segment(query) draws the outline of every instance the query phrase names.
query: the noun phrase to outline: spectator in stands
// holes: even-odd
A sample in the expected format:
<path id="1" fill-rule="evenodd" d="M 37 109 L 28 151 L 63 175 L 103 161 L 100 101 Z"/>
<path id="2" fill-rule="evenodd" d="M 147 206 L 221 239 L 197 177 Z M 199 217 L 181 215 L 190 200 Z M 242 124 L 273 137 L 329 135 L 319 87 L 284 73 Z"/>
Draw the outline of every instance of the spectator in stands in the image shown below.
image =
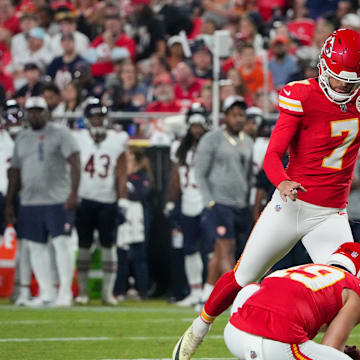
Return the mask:
<path id="1" fill-rule="evenodd" d="M 26 84 L 16 91 L 14 96 L 21 107 L 23 107 L 27 98 L 31 96 L 39 96 L 42 91 L 43 83 L 41 80 L 41 71 L 38 65 L 34 62 L 30 62 L 25 64 L 24 69 L 24 76 L 26 80 Z"/>
<path id="2" fill-rule="evenodd" d="M 90 65 L 85 61 L 83 62 L 79 62 L 75 67 L 74 78 L 78 80 L 79 86 L 81 90 L 81 95 L 84 100 L 89 97 L 94 97 L 101 98 L 105 91 L 104 79 L 100 78 L 94 78 L 91 71 Z"/>
<path id="3" fill-rule="evenodd" d="M 203 41 L 198 41 L 192 49 L 192 65 L 193 71 L 196 77 L 203 79 L 208 79 L 212 80 L 213 79 L 212 56 L 210 51 Z"/>
<path id="4" fill-rule="evenodd" d="M 214 246 L 214 254 L 209 263 L 209 272 L 202 296 L 202 301 L 206 301 L 219 275 L 232 269 L 235 261 L 236 247 L 237 227 L 240 227 L 243 236 L 239 248 L 243 248 L 250 224 L 250 215 L 248 204 L 252 167 L 252 158 L 253 140 L 242 131 L 246 120 L 246 104 L 240 96 L 230 96 L 224 101 L 223 110 L 225 114 L 224 126 L 208 133 L 201 139 L 197 149 L 197 154 L 195 160 L 195 170 L 196 180 L 200 190 L 205 208 L 204 217 L 205 224 L 216 239 Z"/>
<path id="5" fill-rule="evenodd" d="M 185 59 L 184 51 L 183 49 L 181 36 L 175 35 L 171 37 L 170 37 L 167 42 L 168 51 L 169 55 L 167 56 L 167 60 L 171 68 L 174 69 L 179 63 L 184 61 Z"/>
<path id="6" fill-rule="evenodd" d="M 193 72 L 190 66 L 184 62 L 182 62 L 177 65 L 173 71 L 173 74 L 175 79 L 174 94 L 176 99 L 181 101 L 184 107 L 189 107 L 192 101 L 200 96 L 201 87 L 204 81 L 196 77 Z"/>
<path id="7" fill-rule="evenodd" d="M 351 29 L 355 31 L 359 31 L 360 27 L 360 18 L 357 14 L 349 13 L 351 14 L 346 14 L 341 20 L 341 27 Z"/>
<path id="8" fill-rule="evenodd" d="M 63 50 L 63 55 L 54 58 L 47 68 L 46 72 L 52 79 L 59 88 L 62 89 L 73 79 L 76 66 L 79 62 L 83 62 L 85 61 L 78 53 L 75 46 L 74 36 L 73 33 L 62 33 L 61 36 L 61 47 Z"/>
<path id="9" fill-rule="evenodd" d="M 125 214 L 126 222 L 118 227 L 117 245 L 118 265 L 117 279 L 115 284 L 114 293 L 119 301 L 124 300 L 127 288 L 127 283 L 130 270 L 130 261 L 132 262 L 135 276 L 135 285 L 139 298 L 143 300 L 147 299 L 148 287 L 147 241 L 149 230 L 148 198 L 151 188 L 153 182 L 152 173 L 149 161 L 145 154 L 144 150 L 138 147 L 130 147 L 126 153 L 128 177 L 127 175 L 128 196 L 129 204 Z"/>
<path id="10" fill-rule="evenodd" d="M 14 84 L 13 77 L 9 74 L 4 71 L 4 68 L 2 62 L 3 53 L 4 52 L 0 51 L 0 83 L 3 88 L 4 89 L 6 98 L 9 99 L 14 93 Z"/>
<path id="11" fill-rule="evenodd" d="M 137 74 L 137 69 L 131 60 L 122 61 L 120 68 L 119 78 L 112 82 L 107 90 L 112 110 L 135 111 L 145 109 L 147 93 L 147 88 L 145 84 L 139 81 Z"/>
<path id="12" fill-rule="evenodd" d="M 236 94 L 242 96 L 245 100 L 248 105 L 252 105 L 253 101 L 253 99 L 249 92 L 248 93 L 246 85 L 239 71 L 232 67 L 227 71 L 226 75 L 226 79 L 231 80 L 233 86 L 234 86 Z"/>
<path id="13" fill-rule="evenodd" d="M 291 81 L 297 80 L 300 74 L 300 70 L 297 63 L 297 59 L 293 56 L 287 53 L 288 39 L 282 36 L 277 36 L 272 40 L 271 45 L 271 49 L 273 53 L 273 58 L 270 59 L 269 64 L 269 69 L 272 74 L 275 89 L 279 90 L 286 84 Z"/>
<path id="14" fill-rule="evenodd" d="M 89 40 L 87 36 L 77 30 L 76 15 L 74 11 L 71 11 L 67 6 L 63 6 L 56 9 L 55 19 L 59 27 L 60 31 L 52 37 L 52 43 L 54 50 L 55 56 L 59 56 L 63 55 L 65 49 L 63 48 L 62 43 L 62 35 L 72 35 L 74 40 L 75 52 L 81 56 L 85 56 L 88 50 L 89 44 Z"/>
<path id="15" fill-rule="evenodd" d="M 205 109 L 208 114 L 210 114 L 212 111 L 212 101 L 213 103 L 212 94 L 212 85 L 211 81 L 207 81 L 203 83 L 201 90 L 199 101 L 201 104 Z"/>
<path id="16" fill-rule="evenodd" d="M 201 0 L 201 4 L 205 11 L 204 15 L 213 20 L 218 28 L 221 28 L 229 22 L 236 21 L 240 16 L 233 11 L 234 2 L 226 0 L 219 1 L 211 0 Z"/>
<path id="17" fill-rule="evenodd" d="M 71 288 L 74 265 L 74 255 L 70 245 L 70 238 L 72 219 L 72 212 L 77 204 L 77 195 L 80 178 L 80 163 L 78 146 L 68 130 L 48 123 L 47 105 L 44 99 L 40 97 L 30 97 L 25 104 L 26 116 L 30 126 L 28 130 L 24 131 L 17 137 L 10 170 L 6 207 L 6 218 L 9 224 L 14 224 L 15 218 L 13 205 L 16 194 L 20 189 L 20 208 L 17 223 L 18 236 L 22 239 L 23 248 L 29 251 L 31 266 L 40 287 L 40 295 L 38 299 L 34 300 L 33 305 L 47 305 L 54 300 L 54 291 L 51 276 L 49 246 L 53 246 L 55 250 L 57 272 L 60 280 L 60 285 L 55 302 L 57 306 L 69 306 L 72 302 L 72 295 Z M 29 296 L 30 274 L 21 274 L 22 285 L 18 304 L 27 304 Z M 49 235 L 52 239 L 49 244 Z M 70 172 L 66 171 L 70 166 Z"/>
<path id="18" fill-rule="evenodd" d="M 6 37 L 8 42 L 10 42 L 10 40 L 11 36 L 16 34 L 20 32 L 21 31 L 19 23 L 19 19 L 16 13 L 15 14 L 15 9 L 11 1 L 9 0 L 2 0 L 0 4 L 0 28 L 6 30 Z"/>
<path id="19" fill-rule="evenodd" d="M 48 5 L 42 5 L 36 9 L 35 14 L 38 21 L 38 26 L 40 27 L 51 37 L 55 35 L 59 32 L 59 28 L 57 24 L 54 21 L 54 12 L 52 8 Z"/>
<path id="20" fill-rule="evenodd" d="M 173 81 L 169 74 L 164 74 L 156 77 L 153 82 L 153 85 L 155 89 L 155 96 L 156 100 L 148 105 L 146 109 L 147 112 L 173 112 L 177 113 L 181 111 L 182 107 L 181 103 L 175 98 L 174 93 L 174 86 Z"/>
<path id="21" fill-rule="evenodd" d="M 83 33 L 91 40 L 93 40 L 95 36 L 96 27 L 99 22 L 99 17 L 102 15 L 105 2 L 99 2 L 95 0 L 74 0 L 74 7 L 76 8 L 78 16 L 77 21 L 77 27 L 79 31 Z"/>
<path id="22" fill-rule="evenodd" d="M 257 59 L 255 55 L 255 50 L 252 44 L 244 44 L 240 51 L 241 61 L 240 66 L 238 70 L 244 81 L 248 90 L 253 97 L 257 90 L 264 88 L 264 82 L 267 81 L 268 83 L 268 89 L 273 90 L 273 82 L 272 77 L 270 72 L 267 80 L 264 77 L 264 73 L 262 65 Z"/>
<path id="23" fill-rule="evenodd" d="M 132 25 L 135 32 L 134 39 L 136 43 L 136 56 L 135 61 L 145 60 L 155 53 L 164 57 L 166 53 L 166 44 L 165 40 L 166 30 L 162 21 L 155 14 L 150 6 L 150 0 L 131 0 L 131 4 L 133 12 L 133 20 Z"/>
<path id="24" fill-rule="evenodd" d="M 332 31 L 336 29 L 333 24 L 325 18 L 317 18 L 316 25 L 314 33 L 314 38 L 311 46 L 304 46 L 300 47 L 296 53 L 297 57 L 303 60 L 307 60 L 318 61 L 319 55 L 323 44 Z"/>
<path id="25" fill-rule="evenodd" d="M 77 119 L 71 118 L 69 119 L 60 117 L 66 113 L 78 113 L 83 111 L 83 100 L 81 96 L 81 92 L 77 80 L 73 80 L 65 86 L 61 93 L 62 100 L 56 107 L 52 112 L 53 117 L 56 122 L 67 126 L 72 129 L 80 127 L 83 122 L 83 118 L 81 116 Z"/>
<path id="26" fill-rule="evenodd" d="M 60 89 L 52 82 L 48 82 L 43 84 L 41 95 L 45 100 L 47 104 L 47 110 L 52 114 L 57 112 L 57 108 L 62 100 L 61 95 Z"/>
<path id="27" fill-rule="evenodd" d="M 252 45 L 254 49 L 257 56 L 259 56 L 264 53 L 263 40 L 262 36 L 259 34 L 258 29 L 261 24 L 261 17 L 256 13 L 249 13 L 241 18 L 239 25 L 238 32 L 236 35 L 237 38 L 242 40 Z"/>
<path id="28" fill-rule="evenodd" d="M 21 32 L 15 35 L 11 39 L 11 53 L 13 58 L 18 58 L 23 55 L 24 51 L 27 47 L 27 42 L 28 32 L 33 28 L 37 26 L 37 21 L 35 15 L 31 12 L 26 12 L 20 15 L 20 26 Z"/>
<path id="29" fill-rule="evenodd" d="M 101 77 L 112 72 L 113 70 L 113 61 L 123 59 L 134 59 L 135 55 L 135 42 L 124 33 L 121 20 L 118 14 L 114 14 L 112 15 L 107 15 L 104 25 L 105 29 L 102 35 L 100 35 L 94 39 L 86 56 L 87 60 L 92 64 L 92 72 L 95 77 Z"/>

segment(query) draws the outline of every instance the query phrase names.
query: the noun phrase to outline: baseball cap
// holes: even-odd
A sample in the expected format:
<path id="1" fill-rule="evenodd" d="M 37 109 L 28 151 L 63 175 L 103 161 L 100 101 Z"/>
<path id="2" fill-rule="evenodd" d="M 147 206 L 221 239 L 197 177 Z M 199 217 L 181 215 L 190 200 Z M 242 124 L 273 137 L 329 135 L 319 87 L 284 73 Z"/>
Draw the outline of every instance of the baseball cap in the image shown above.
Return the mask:
<path id="1" fill-rule="evenodd" d="M 280 35 L 278 35 L 274 37 L 271 42 L 271 46 L 276 45 L 274 44 L 280 43 L 286 45 L 288 43 L 288 39 L 284 36 Z"/>
<path id="2" fill-rule="evenodd" d="M 26 100 L 25 105 L 25 109 L 29 110 L 30 109 L 39 109 L 46 110 L 48 107 L 46 102 L 44 98 L 39 96 L 33 96 L 35 97 L 30 97 Z"/>
<path id="3" fill-rule="evenodd" d="M 154 86 L 156 86 L 160 84 L 173 84 L 173 81 L 170 75 L 168 74 L 161 74 L 154 78 L 153 83 Z"/>
<path id="4" fill-rule="evenodd" d="M 360 28 L 360 17 L 357 15 L 353 13 L 349 13 L 345 15 L 344 16 L 341 21 L 341 25 L 345 27 L 349 26 L 355 28 Z"/>
<path id="5" fill-rule="evenodd" d="M 331 265 L 339 265 L 343 267 L 349 271 L 349 272 L 357 277 L 360 277 L 360 244 L 353 242 L 350 242 L 341 244 L 336 251 L 332 253 L 326 262 L 326 264 Z"/>
<path id="6" fill-rule="evenodd" d="M 40 69 L 39 65 L 34 62 L 28 62 L 30 63 L 26 63 L 24 66 L 24 70 L 26 71 L 27 70 L 40 70 Z"/>
<path id="7" fill-rule="evenodd" d="M 238 105 L 243 109 L 245 110 L 247 109 L 247 105 L 243 97 L 235 95 L 231 95 L 226 98 L 223 105 L 223 112 L 226 113 L 230 110 L 233 106 Z"/>
<path id="8" fill-rule="evenodd" d="M 175 44 L 182 44 L 182 41 L 180 36 L 176 35 L 175 35 L 171 37 L 170 37 L 167 42 L 167 45 L 170 47 Z"/>
<path id="9" fill-rule="evenodd" d="M 253 106 L 246 109 L 246 114 L 248 119 L 253 119 L 258 126 L 261 125 L 261 124 L 263 120 L 263 112 L 260 108 Z"/>
<path id="10" fill-rule="evenodd" d="M 34 27 L 28 32 L 29 36 L 34 38 L 43 40 L 44 39 L 46 34 L 44 30 L 40 27 Z"/>

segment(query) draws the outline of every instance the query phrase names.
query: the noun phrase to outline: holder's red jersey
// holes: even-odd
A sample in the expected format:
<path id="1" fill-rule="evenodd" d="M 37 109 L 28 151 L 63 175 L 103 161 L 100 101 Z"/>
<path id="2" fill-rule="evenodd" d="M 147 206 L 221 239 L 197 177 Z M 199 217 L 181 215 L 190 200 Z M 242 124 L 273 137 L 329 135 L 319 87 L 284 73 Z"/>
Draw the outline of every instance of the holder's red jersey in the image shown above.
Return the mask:
<path id="1" fill-rule="evenodd" d="M 279 105 L 280 115 L 272 134 L 263 165 L 266 173 L 272 183 L 277 187 L 282 180 L 291 180 L 299 182 L 307 189 L 306 193 L 299 192 L 298 199 L 317 205 L 336 208 L 344 208 L 348 198 L 354 167 L 358 153 L 360 142 L 359 126 L 360 94 L 342 108 L 327 99 L 320 87 L 316 78 L 293 82 L 285 86 L 279 94 Z M 284 170 L 281 161 L 288 147 L 289 149 L 289 162 L 286 170 Z"/>
<path id="2" fill-rule="evenodd" d="M 342 299 L 342 289 L 347 288 L 353 290 L 360 296 L 360 280 L 351 274 L 336 267 L 314 264 L 307 264 L 283 270 L 276 271 L 263 280 L 258 290 L 231 316 L 230 321 L 235 327 L 243 331 L 277 341 L 292 344 L 300 344 L 313 338 L 324 324 L 329 324 L 343 306 Z"/>

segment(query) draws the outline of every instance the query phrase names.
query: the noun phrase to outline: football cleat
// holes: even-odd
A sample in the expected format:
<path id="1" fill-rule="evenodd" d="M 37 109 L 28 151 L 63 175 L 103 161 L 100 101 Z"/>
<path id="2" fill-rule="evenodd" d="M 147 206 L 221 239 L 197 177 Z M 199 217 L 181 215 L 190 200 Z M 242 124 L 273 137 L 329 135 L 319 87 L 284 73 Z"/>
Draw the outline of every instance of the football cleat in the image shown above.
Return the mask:
<path id="1" fill-rule="evenodd" d="M 118 300 L 113 296 L 108 296 L 110 297 L 102 298 L 102 304 L 105 305 L 115 306 L 118 305 Z"/>
<path id="2" fill-rule="evenodd" d="M 202 342 L 205 336 L 196 336 L 193 332 L 192 324 L 185 332 L 183 336 L 180 339 L 174 348 L 172 356 L 172 360 L 190 360 L 192 355 L 193 355 L 199 346 Z"/>
<path id="3" fill-rule="evenodd" d="M 199 303 L 201 295 L 201 292 L 198 293 L 200 294 L 195 293 L 190 295 L 179 301 L 175 302 L 175 305 L 182 307 L 189 307 L 194 306 Z"/>
<path id="4" fill-rule="evenodd" d="M 75 299 L 75 303 L 81 305 L 87 305 L 89 302 L 89 297 L 87 296 L 77 296 Z"/>

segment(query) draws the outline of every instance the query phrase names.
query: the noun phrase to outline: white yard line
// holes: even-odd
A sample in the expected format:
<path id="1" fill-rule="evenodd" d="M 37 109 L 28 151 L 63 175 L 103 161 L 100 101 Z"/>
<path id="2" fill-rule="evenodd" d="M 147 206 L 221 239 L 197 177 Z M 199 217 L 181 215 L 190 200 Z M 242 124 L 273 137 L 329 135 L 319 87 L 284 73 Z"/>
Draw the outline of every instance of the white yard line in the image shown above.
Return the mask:
<path id="1" fill-rule="evenodd" d="M 0 339 L 0 343 L 15 342 L 61 342 L 80 341 L 105 341 L 112 340 L 115 338 L 107 337 L 77 337 L 75 338 L 14 338 Z"/>
<path id="2" fill-rule="evenodd" d="M 137 336 L 135 337 L 117 337 L 119 338 L 113 337 L 76 337 L 62 338 L 58 337 L 50 338 L 6 338 L 0 339 L 0 343 L 13 342 L 55 342 L 86 341 L 137 341 L 160 340 L 171 340 L 178 339 L 178 336 Z M 213 339 L 221 339 L 224 337 L 220 335 L 210 335 L 206 338 Z"/>
<path id="3" fill-rule="evenodd" d="M 119 358 L 115 359 L 100 359 L 103 360 L 173 360 L 170 358 L 156 358 L 148 359 L 150 358 L 132 359 L 128 359 Z M 217 358 L 193 358 L 191 359 L 198 360 L 236 360 L 236 358 L 230 357 L 219 357 Z"/>

